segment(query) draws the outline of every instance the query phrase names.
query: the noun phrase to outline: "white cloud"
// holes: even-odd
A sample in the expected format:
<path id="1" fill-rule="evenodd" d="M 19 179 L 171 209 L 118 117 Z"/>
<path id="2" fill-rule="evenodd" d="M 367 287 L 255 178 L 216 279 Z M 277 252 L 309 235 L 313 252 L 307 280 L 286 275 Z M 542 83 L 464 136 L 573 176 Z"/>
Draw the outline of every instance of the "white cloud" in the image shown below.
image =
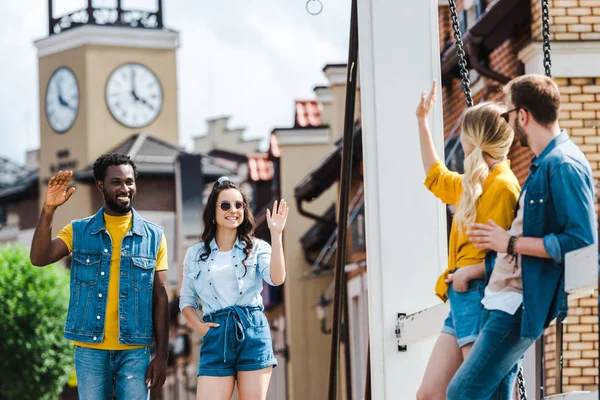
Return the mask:
<path id="1" fill-rule="evenodd" d="M 213 116 L 230 115 L 232 127 L 246 127 L 246 137 L 265 137 L 275 126 L 290 126 L 293 122 L 293 99 L 313 97 L 312 87 L 326 82 L 321 69 L 327 62 L 343 62 L 346 58 L 349 27 L 349 2 L 341 0 L 323 0 L 324 10 L 319 16 L 310 16 L 305 9 L 305 0 L 284 1 L 278 0 L 221 0 L 209 1 L 182 0 L 165 2 L 165 25 L 180 32 L 182 45 L 178 52 L 178 64 L 180 143 L 191 149 L 191 138 L 206 131 L 205 120 Z M 40 8 L 40 0 L 5 1 L 0 7 L 0 53 L 5 61 L 0 64 L 0 85 L 3 94 L 0 98 L 0 139 L 4 145 L 0 149 L 0 155 L 22 162 L 25 150 L 39 146 L 39 105 L 37 89 L 37 58 L 32 41 L 48 34 L 46 7 Z M 85 7 L 86 0 L 54 0 L 56 16 Z M 123 0 L 123 8 L 152 9 L 154 0 Z M 95 0 L 95 6 L 113 6 L 116 0 Z"/>

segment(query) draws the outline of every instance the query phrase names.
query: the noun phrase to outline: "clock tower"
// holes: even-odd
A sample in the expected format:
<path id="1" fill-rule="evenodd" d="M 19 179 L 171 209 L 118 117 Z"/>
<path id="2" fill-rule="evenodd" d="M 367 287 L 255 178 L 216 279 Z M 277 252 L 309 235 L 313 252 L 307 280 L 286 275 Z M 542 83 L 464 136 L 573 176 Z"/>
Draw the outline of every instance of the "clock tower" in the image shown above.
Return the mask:
<path id="1" fill-rule="evenodd" d="M 125 10 L 121 6 L 121 0 L 117 0 L 115 8 L 93 7 L 92 0 L 87 0 L 87 7 L 62 16 L 53 16 L 53 0 L 48 0 L 48 36 L 35 42 L 39 59 L 40 160 L 39 164 L 40 206 L 44 199 L 47 180 L 60 170 L 71 170 L 75 172 L 90 165 L 101 154 L 113 148 L 133 135 L 142 132 L 178 147 L 178 128 L 176 54 L 179 42 L 179 33 L 163 27 L 163 13 L 162 0 L 155 0 L 156 11 Z M 94 186 L 76 183 L 77 191 L 65 206 L 57 210 L 53 234 L 73 219 L 88 216 L 95 212 L 93 199 L 97 194 Z"/>

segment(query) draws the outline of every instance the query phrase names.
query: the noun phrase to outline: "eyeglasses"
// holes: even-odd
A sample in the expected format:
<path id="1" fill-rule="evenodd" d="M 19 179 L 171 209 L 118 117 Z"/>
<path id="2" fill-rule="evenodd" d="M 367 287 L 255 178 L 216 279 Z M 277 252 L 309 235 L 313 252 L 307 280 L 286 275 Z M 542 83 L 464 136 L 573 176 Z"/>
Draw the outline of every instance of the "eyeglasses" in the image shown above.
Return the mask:
<path id="1" fill-rule="evenodd" d="M 246 203 L 241 201 L 230 202 L 226 201 L 223 201 L 219 203 L 219 207 L 224 211 L 229 211 L 233 205 L 237 211 L 238 210 L 247 208 L 246 207 Z"/>

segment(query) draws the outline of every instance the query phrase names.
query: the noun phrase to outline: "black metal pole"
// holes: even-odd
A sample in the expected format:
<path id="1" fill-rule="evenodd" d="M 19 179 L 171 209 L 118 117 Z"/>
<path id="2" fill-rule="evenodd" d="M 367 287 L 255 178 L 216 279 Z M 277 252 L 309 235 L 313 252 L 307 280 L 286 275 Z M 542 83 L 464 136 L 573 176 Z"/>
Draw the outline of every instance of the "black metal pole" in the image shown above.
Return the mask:
<path id="1" fill-rule="evenodd" d="M 92 0 L 88 0 L 87 12 L 88 16 L 88 24 L 94 24 L 93 13 L 93 9 Z"/>
<path id="2" fill-rule="evenodd" d="M 157 13 L 158 27 L 161 28 L 163 27 L 163 15 L 164 17 L 163 10 L 163 1 L 161 0 L 157 0 L 158 8 Z"/>
<path id="3" fill-rule="evenodd" d="M 344 117 L 344 138 L 342 150 L 342 165 L 340 175 L 340 187 L 338 228 L 337 235 L 338 245 L 336 253 L 335 274 L 335 291 L 333 307 L 333 333 L 331 337 L 331 354 L 329 368 L 329 400 L 337 400 L 337 379 L 339 367 L 340 335 L 342 321 L 346 284 L 346 274 L 345 270 L 346 260 L 346 238 L 348 219 L 348 204 L 350 200 L 350 187 L 352 176 L 352 152 L 354 145 L 354 110 L 356 98 L 356 70 L 358 66 L 358 33 L 357 0 L 352 0 L 352 8 L 350 16 L 350 39 L 348 47 L 348 68 L 346 78 L 346 107 Z"/>
<path id="4" fill-rule="evenodd" d="M 537 340 L 535 344 L 536 348 L 536 362 L 537 366 L 536 373 L 536 384 L 538 385 L 539 393 L 539 398 L 543 400 L 546 396 L 545 383 L 545 350 L 544 341 L 545 339 L 543 335 L 541 338 Z"/>
<path id="5" fill-rule="evenodd" d="M 53 34 L 53 0 L 48 0 L 48 31 L 49 36 Z"/>
<path id="6" fill-rule="evenodd" d="M 122 0 L 117 0 L 116 6 L 117 10 L 117 24 L 119 24 L 119 25 L 123 22 L 122 19 Z"/>
<path id="7" fill-rule="evenodd" d="M 555 350 L 556 372 L 556 394 L 561 394 L 563 391 L 563 324 L 561 319 L 557 317 L 556 324 L 556 336 Z"/>
<path id="8" fill-rule="evenodd" d="M 345 106 L 344 134 L 340 180 L 339 212 L 337 236 L 338 244 L 336 254 L 335 277 L 335 289 L 333 311 L 333 319 L 329 379 L 329 400 L 337 400 L 337 381 L 339 358 L 340 335 L 344 304 L 343 303 L 346 280 L 345 279 L 346 249 L 347 224 L 349 207 L 350 187 L 352 172 L 352 165 L 354 130 L 354 117 L 356 90 L 356 83 L 358 50 L 357 0 L 352 0 L 351 13 L 349 47 L 347 71 Z"/>
<path id="9" fill-rule="evenodd" d="M 344 329 L 343 333 L 344 337 L 345 368 L 346 384 L 346 400 L 353 400 L 352 385 L 351 357 L 350 344 L 351 344 L 349 324 L 349 312 L 347 290 L 344 290 L 343 308 L 344 312 L 344 318 L 343 325 Z"/>

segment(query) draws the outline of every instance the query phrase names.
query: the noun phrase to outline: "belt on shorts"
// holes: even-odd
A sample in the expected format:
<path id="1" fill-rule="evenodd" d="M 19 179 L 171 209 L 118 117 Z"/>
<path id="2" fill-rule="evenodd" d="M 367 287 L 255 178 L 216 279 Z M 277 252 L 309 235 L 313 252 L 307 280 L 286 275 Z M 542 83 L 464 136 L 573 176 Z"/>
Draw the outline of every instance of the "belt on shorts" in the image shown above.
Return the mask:
<path id="1" fill-rule="evenodd" d="M 262 311 L 262 307 L 258 306 L 245 306 L 233 305 L 209 314 L 203 318 L 212 322 L 218 317 L 225 317 L 225 334 L 227 333 L 229 324 L 234 324 L 237 343 L 243 342 L 245 338 L 245 330 L 253 325 L 250 319 L 250 312 L 258 311 Z M 226 361 L 226 357 L 227 341 L 225 337 L 223 350 L 224 364 Z"/>

